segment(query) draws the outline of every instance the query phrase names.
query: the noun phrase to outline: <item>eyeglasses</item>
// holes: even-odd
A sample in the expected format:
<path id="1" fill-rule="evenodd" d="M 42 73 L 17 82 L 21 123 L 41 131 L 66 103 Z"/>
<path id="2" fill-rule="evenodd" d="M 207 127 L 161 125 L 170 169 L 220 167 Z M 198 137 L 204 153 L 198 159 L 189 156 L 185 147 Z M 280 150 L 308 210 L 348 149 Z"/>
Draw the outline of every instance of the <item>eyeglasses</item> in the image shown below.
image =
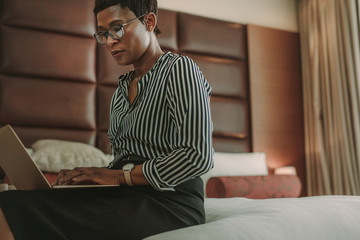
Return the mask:
<path id="1" fill-rule="evenodd" d="M 103 45 L 107 43 L 108 36 L 109 36 L 115 40 L 118 40 L 122 38 L 124 34 L 124 26 L 140 18 L 144 17 L 147 13 L 144 14 L 129 21 L 125 23 L 121 24 L 117 24 L 113 26 L 112 26 L 106 31 L 102 30 L 97 32 L 93 35 L 96 39 L 99 44 L 103 44 Z"/>

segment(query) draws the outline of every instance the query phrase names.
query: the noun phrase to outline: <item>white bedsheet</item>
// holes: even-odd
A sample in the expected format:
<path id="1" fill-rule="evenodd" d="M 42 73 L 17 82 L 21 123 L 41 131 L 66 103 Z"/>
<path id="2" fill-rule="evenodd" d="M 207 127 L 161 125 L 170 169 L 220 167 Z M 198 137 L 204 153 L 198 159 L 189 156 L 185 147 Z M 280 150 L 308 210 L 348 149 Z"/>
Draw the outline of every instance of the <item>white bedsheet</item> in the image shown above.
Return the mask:
<path id="1" fill-rule="evenodd" d="M 238 240 L 242 239 L 253 240 L 308 240 L 312 239 L 317 240 L 360 240 L 360 197 L 352 196 L 320 196 L 318 197 L 292 198 L 286 198 L 255 200 L 243 198 L 214 199 L 210 198 L 205 199 L 206 216 L 207 216 L 206 224 L 181 229 L 156 235 L 146 238 L 146 240 Z"/>

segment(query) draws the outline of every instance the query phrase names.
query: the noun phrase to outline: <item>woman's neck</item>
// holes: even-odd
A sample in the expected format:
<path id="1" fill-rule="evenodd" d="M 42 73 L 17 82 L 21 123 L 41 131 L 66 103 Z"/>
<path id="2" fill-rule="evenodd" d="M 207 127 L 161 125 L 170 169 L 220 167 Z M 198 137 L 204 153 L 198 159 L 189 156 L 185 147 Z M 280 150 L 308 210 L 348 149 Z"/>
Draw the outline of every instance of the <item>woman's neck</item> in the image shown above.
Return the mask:
<path id="1" fill-rule="evenodd" d="M 142 76 L 146 74 L 154 65 L 157 61 L 163 54 L 163 52 L 160 47 L 157 40 L 155 35 L 154 35 L 147 49 L 137 62 L 133 64 L 133 65 L 135 72 L 135 77 Z"/>

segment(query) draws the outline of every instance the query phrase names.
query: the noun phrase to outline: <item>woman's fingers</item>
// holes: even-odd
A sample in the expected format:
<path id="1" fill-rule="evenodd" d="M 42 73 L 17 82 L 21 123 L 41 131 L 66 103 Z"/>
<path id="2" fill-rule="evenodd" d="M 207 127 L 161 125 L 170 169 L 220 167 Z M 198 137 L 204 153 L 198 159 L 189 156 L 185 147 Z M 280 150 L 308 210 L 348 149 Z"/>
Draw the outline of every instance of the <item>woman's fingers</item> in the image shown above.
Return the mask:
<path id="1" fill-rule="evenodd" d="M 75 168 L 72 170 L 61 170 L 54 184 L 55 185 L 68 185 L 77 184 L 75 185 L 84 184 L 94 184 L 107 185 L 105 184 L 114 185 L 118 185 L 120 181 L 120 175 L 119 171 L 101 168 L 95 167 L 83 167 L 79 168 Z"/>
<path id="2" fill-rule="evenodd" d="M 95 184 L 97 183 L 93 176 L 92 176 L 88 174 L 83 174 L 81 175 L 76 177 L 72 179 L 73 184 L 77 185 L 80 184 L 88 184 L 95 183 Z"/>
<path id="3" fill-rule="evenodd" d="M 59 184 L 60 180 L 61 179 L 63 179 L 61 178 L 67 174 L 64 172 L 68 170 L 60 170 L 60 171 L 56 179 L 52 184 L 53 185 L 61 185 Z"/>
<path id="4" fill-rule="evenodd" d="M 55 185 L 67 185 L 71 184 L 73 178 L 78 176 L 82 173 L 76 170 L 61 170 L 54 184 Z"/>
<path id="5" fill-rule="evenodd" d="M 72 180 L 74 183 L 75 184 L 91 184 L 89 183 L 98 184 L 107 184 L 103 179 L 107 177 L 108 172 L 104 171 L 103 170 L 102 168 L 92 167 L 88 168 L 77 168 L 73 169 L 76 170 L 80 172 L 81 173 L 80 175 L 73 178 Z"/>

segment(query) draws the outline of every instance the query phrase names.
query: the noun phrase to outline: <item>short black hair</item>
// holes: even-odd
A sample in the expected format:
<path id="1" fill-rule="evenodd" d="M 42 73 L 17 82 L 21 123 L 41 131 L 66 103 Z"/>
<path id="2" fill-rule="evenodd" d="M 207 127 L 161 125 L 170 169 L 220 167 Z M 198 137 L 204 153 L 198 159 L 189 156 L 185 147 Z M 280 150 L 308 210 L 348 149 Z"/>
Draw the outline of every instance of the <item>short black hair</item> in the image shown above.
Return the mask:
<path id="1" fill-rule="evenodd" d="M 157 18 L 158 14 L 158 7 L 157 0 L 96 0 L 95 3 L 94 11 L 95 17 L 101 11 L 111 6 L 116 5 L 120 5 L 122 9 L 126 8 L 127 7 L 128 8 L 138 17 L 144 14 L 149 12 L 153 12 L 156 16 Z M 157 35 L 161 33 L 161 32 L 157 26 L 156 26 L 153 32 Z M 143 18 L 139 19 L 143 22 Z"/>

